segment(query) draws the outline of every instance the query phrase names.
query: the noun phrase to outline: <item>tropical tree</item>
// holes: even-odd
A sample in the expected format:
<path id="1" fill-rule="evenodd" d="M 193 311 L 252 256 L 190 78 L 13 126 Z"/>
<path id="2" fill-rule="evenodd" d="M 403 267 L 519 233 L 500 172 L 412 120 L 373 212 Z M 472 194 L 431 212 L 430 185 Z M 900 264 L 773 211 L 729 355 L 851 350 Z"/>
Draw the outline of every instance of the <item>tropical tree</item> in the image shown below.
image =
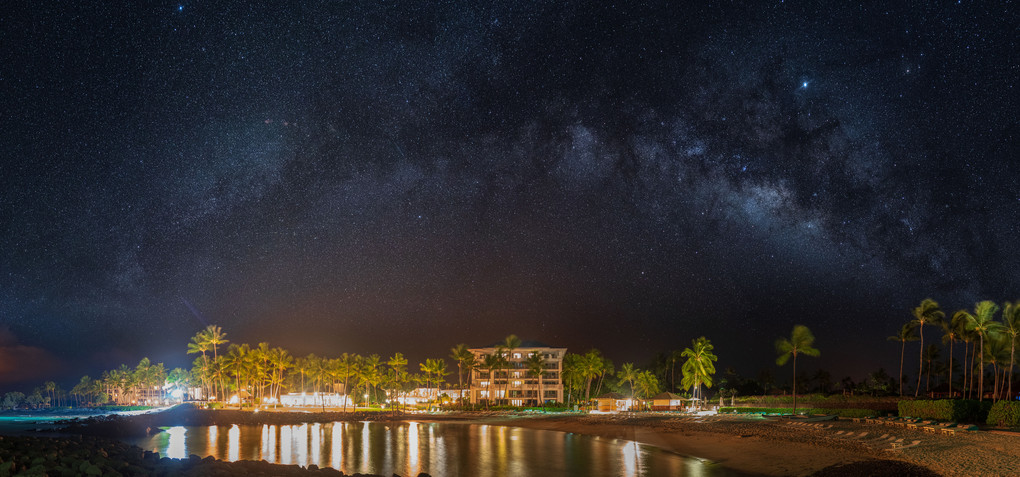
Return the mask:
<path id="1" fill-rule="evenodd" d="M 527 358 L 526 363 L 529 373 L 537 379 L 538 387 L 538 401 L 541 407 L 544 407 L 543 381 L 545 372 L 545 360 L 542 354 L 538 351 L 533 351 Z"/>
<path id="2" fill-rule="evenodd" d="M 994 320 L 994 316 L 999 310 L 998 305 L 991 301 L 987 300 L 976 303 L 974 315 L 963 311 L 957 313 L 965 313 L 964 317 L 967 319 L 967 329 L 975 332 L 979 335 L 980 347 L 979 355 L 980 357 L 980 366 L 978 370 L 978 385 L 979 401 L 983 399 L 984 389 L 983 385 L 984 371 L 984 360 L 985 354 L 984 345 L 985 339 L 988 335 L 995 334 L 1001 329 L 1002 325 Z"/>
<path id="3" fill-rule="evenodd" d="M 781 338 L 774 343 L 779 356 L 777 357 L 776 364 L 782 366 L 793 356 L 793 413 L 796 414 L 797 402 L 796 377 L 796 361 L 799 354 L 816 357 L 820 355 L 820 351 L 813 347 L 815 338 L 808 328 L 802 325 L 796 325 L 793 329 L 790 339 Z"/>
<path id="4" fill-rule="evenodd" d="M 402 353 L 398 352 L 387 360 L 387 364 L 392 371 L 391 387 L 395 394 L 399 395 L 399 389 L 403 380 L 403 376 L 407 374 L 406 368 L 408 364 L 408 361 Z"/>
<path id="5" fill-rule="evenodd" d="M 272 350 L 271 354 L 272 374 L 270 395 L 274 403 L 274 409 L 279 402 L 281 393 L 281 389 L 284 383 L 284 377 L 286 370 L 292 368 L 296 362 L 294 358 L 285 348 L 277 347 Z"/>
<path id="6" fill-rule="evenodd" d="M 463 380 L 464 372 L 467 371 L 469 375 L 475 364 L 475 356 L 463 342 L 450 349 L 451 353 L 450 357 L 457 363 L 458 369 L 458 385 L 459 383 L 458 393 L 463 392 Z M 463 398 L 459 400 L 463 408 Z"/>
<path id="7" fill-rule="evenodd" d="M 660 392 L 660 388 L 658 380 L 654 373 L 648 370 L 644 370 L 636 373 L 634 381 L 634 385 L 639 395 L 643 398 L 647 399 Z"/>
<path id="8" fill-rule="evenodd" d="M 513 351 L 521 346 L 521 341 L 515 334 L 511 334 L 505 338 L 502 347 L 506 352 L 506 358 L 505 362 L 507 369 L 507 376 L 504 395 L 507 400 L 508 406 L 511 402 L 509 389 L 511 381 L 511 368 L 517 367 L 514 361 Z"/>
<path id="9" fill-rule="evenodd" d="M 999 372 L 1000 364 L 1005 372 L 1005 364 L 1009 358 L 1009 342 L 1010 338 L 1007 334 L 996 334 L 990 335 L 984 348 L 984 360 L 992 365 L 993 373 L 993 400 L 998 400 L 1001 393 L 1004 389 L 1006 384 L 1004 378 L 1000 388 Z"/>
<path id="10" fill-rule="evenodd" d="M 711 389 L 713 383 L 713 377 L 716 372 L 714 362 L 719 359 L 713 354 L 714 346 L 705 336 L 692 341 L 692 347 L 683 349 L 682 356 L 686 359 L 682 366 L 682 387 L 686 389 L 693 388 L 694 395 L 701 401 L 701 385 Z"/>
<path id="11" fill-rule="evenodd" d="M 916 327 L 911 321 L 902 326 L 897 334 L 886 338 L 890 341 L 897 341 L 901 342 L 901 354 L 899 380 L 899 395 L 903 396 L 903 371 L 905 348 L 905 343 L 909 341 L 915 341 L 919 339 L 915 333 Z"/>
<path id="12" fill-rule="evenodd" d="M 620 386 L 627 382 L 631 391 L 631 396 L 634 397 L 635 393 L 634 382 L 640 372 L 640 370 L 635 369 L 633 363 L 624 363 L 618 371 L 616 375 L 619 381 Z"/>
<path id="13" fill-rule="evenodd" d="M 944 333 L 942 339 L 944 344 L 948 343 L 950 347 L 948 370 L 949 375 L 948 377 L 950 397 L 954 397 L 953 388 L 953 381 L 952 377 L 954 352 L 953 353 L 954 341 L 961 340 L 963 335 L 966 331 L 966 320 L 955 313 L 949 322 L 943 321 L 943 329 Z"/>
<path id="14" fill-rule="evenodd" d="M 375 390 L 381 382 L 383 375 L 380 371 L 381 361 L 380 355 L 373 354 L 366 357 L 362 360 L 360 377 L 365 387 L 366 395 L 371 389 L 373 401 L 378 402 L 377 396 Z"/>
<path id="15" fill-rule="evenodd" d="M 490 402 L 496 397 L 496 392 L 495 380 L 496 370 L 501 368 L 503 364 L 503 359 L 501 351 L 497 350 L 492 354 L 485 355 L 482 360 L 481 367 L 488 371 L 489 378 L 487 386 L 488 390 L 488 393 L 486 401 L 486 408 L 488 411 Z"/>
<path id="16" fill-rule="evenodd" d="M 210 395 L 210 386 L 208 380 L 208 376 L 209 364 L 207 356 L 207 352 L 211 350 L 211 344 L 205 338 L 206 334 L 204 329 L 192 337 L 190 342 L 187 347 L 187 354 L 201 354 L 201 358 L 202 364 L 199 368 L 203 371 L 200 373 L 203 386 L 203 395 L 207 400 Z"/>
<path id="17" fill-rule="evenodd" d="M 1012 387 L 1013 373 L 1013 368 L 1015 361 L 1015 349 L 1018 338 L 1020 335 L 1020 301 L 1014 303 L 1006 302 L 1003 312 L 1003 332 L 1010 337 L 1010 349 L 1009 370 L 1007 376 L 1007 399 L 1013 399 Z"/>
<path id="18" fill-rule="evenodd" d="M 924 360 L 924 350 L 923 327 L 925 323 L 938 325 L 943 322 L 945 315 L 941 310 L 937 302 L 929 298 L 925 298 L 919 306 L 913 309 L 913 313 L 914 319 L 910 322 L 917 326 L 920 338 L 919 363 L 919 370 L 917 384 L 915 391 L 915 397 L 918 397 L 920 386 Z"/>
<path id="19" fill-rule="evenodd" d="M 358 374 L 360 355 L 344 353 L 338 358 L 337 365 L 334 369 L 336 374 L 336 378 L 343 383 L 343 391 L 347 396 L 351 396 L 350 382 L 352 378 L 356 378 Z M 343 412 L 346 412 L 348 398 L 343 399 Z"/>
<path id="20" fill-rule="evenodd" d="M 231 344 L 228 348 L 225 362 L 227 375 L 233 376 L 238 399 L 238 408 L 242 408 L 243 398 L 242 392 L 246 386 L 242 386 L 242 382 L 246 383 L 248 377 L 250 346 L 246 344 Z"/>
<path id="21" fill-rule="evenodd" d="M 932 363 L 940 357 L 939 347 L 934 344 L 930 344 L 925 350 L 924 357 L 927 364 L 927 368 L 925 381 L 926 387 L 926 393 L 930 392 L 930 383 L 931 379 Z"/>

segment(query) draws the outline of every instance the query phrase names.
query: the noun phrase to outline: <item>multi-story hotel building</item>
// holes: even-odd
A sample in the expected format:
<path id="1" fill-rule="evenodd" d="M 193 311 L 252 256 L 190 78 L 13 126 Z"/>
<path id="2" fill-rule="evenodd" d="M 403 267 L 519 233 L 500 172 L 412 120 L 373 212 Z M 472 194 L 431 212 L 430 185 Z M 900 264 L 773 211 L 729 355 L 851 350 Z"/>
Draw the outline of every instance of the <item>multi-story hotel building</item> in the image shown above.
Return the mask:
<path id="1" fill-rule="evenodd" d="M 471 375 L 470 398 L 472 403 L 483 403 L 488 400 L 491 404 L 508 404 L 518 406 L 536 406 L 544 402 L 563 402 L 562 364 L 567 348 L 554 348 L 539 342 L 523 341 L 519 347 L 509 351 L 498 344 L 487 347 L 469 349 L 475 355 L 476 365 Z M 544 371 L 540 384 L 538 375 L 529 370 L 528 359 L 534 352 L 542 357 Z M 494 355 L 501 352 L 506 361 L 492 372 L 483 365 L 487 356 Z"/>

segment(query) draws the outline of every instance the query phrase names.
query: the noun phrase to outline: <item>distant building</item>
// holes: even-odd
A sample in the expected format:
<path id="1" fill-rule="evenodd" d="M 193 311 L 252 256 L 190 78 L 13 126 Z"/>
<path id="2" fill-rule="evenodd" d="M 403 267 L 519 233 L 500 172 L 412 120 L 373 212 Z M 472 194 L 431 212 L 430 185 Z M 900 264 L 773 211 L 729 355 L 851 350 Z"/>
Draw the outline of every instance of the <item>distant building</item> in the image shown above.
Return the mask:
<path id="1" fill-rule="evenodd" d="M 477 364 L 471 375 L 470 401 L 476 404 L 488 401 L 492 404 L 508 404 L 518 406 L 537 406 L 545 402 L 563 402 L 562 366 L 566 348 L 556 348 L 534 341 L 523 341 L 520 347 L 513 349 L 511 355 L 497 344 L 487 347 L 469 349 L 475 356 Z M 508 363 L 492 372 L 481 365 L 486 356 L 494 355 L 501 350 Z M 537 375 L 528 370 L 527 359 L 533 353 L 538 353 L 544 360 L 544 372 L 540 383 Z"/>
<path id="2" fill-rule="evenodd" d="M 596 404 L 596 410 L 599 412 L 618 412 L 631 411 L 636 405 L 636 400 L 626 397 L 620 393 L 610 392 L 601 395 L 595 398 Z"/>
<path id="3" fill-rule="evenodd" d="M 470 394 L 468 390 L 460 390 L 452 389 L 442 390 L 439 388 L 430 388 L 420 387 L 408 392 L 403 392 L 394 394 L 390 394 L 390 399 L 402 405 L 413 406 L 446 397 L 452 402 L 462 396 L 466 397 Z"/>
<path id="4" fill-rule="evenodd" d="M 687 401 L 683 396 L 668 392 L 663 392 L 656 395 L 651 398 L 653 411 L 671 411 L 684 410 L 686 405 Z"/>
<path id="5" fill-rule="evenodd" d="M 311 407 L 315 406 L 328 407 L 342 407 L 345 405 L 353 408 L 354 404 L 347 395 L 332 393 L 290 393 L 279 396 L 279 404 L 286 407 Z M 271 399 L 267 403 L 272 404 Z"/>

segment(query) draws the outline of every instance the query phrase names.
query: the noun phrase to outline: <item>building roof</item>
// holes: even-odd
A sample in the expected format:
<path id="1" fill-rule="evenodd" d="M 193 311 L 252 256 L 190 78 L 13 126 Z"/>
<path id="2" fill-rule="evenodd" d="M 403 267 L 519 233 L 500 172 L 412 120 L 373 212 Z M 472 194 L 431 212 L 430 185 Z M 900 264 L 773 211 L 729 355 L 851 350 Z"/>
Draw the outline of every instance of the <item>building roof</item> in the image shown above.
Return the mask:
<path id="1" fill-rule="evenodd" d="M 656 395 L 651 398 L 653 400 L 685 400 L 684 396 L 679 395 L 669 392 L 663 392 Z"/>

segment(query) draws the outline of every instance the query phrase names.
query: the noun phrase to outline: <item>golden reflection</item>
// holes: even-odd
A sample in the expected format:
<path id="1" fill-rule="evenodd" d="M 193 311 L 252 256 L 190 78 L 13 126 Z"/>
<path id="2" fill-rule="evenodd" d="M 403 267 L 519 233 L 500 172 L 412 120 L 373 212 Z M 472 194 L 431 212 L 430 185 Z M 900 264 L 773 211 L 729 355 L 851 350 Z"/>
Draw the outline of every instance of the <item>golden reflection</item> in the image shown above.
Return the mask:
<path id="1" fill-rule="evenodd" d="M 498 469 L 505 469 L 507 462 L 507 427 L 503 426 L 497 426 L 497 447 Z"/>
<path id="2" fill-rule="evenodd" d="M 176 426 L 165 430 L 169 437 L 168 442 L 168 446 L 166 452 L 166 457 L 177 459 L 182 459 L 187 457 L 187 453 L 186 449 L 185 440 L 186 429 L 182 426 Z"/>
<path id="3" fill-rule="evenodd" d="M 409 422 L 408 433 L 408 475 L 417 475 L 419 472 L 420 464 L 419 445 L 419 424 L 416 422 Z"/>
<path id="4" fill-rule="evenodd" d="M 268 444 L 268 454 L 264 457 L 268 462 L 275 463 L 277 460 L 277 440 L 278 430 L 276 425 L 272 425 L 267 429 L 269 429 Z"/>
<path id="5" fill-rule="evenodd" d="M 294 429 L 293 435 L 295 440 L 296 448 L 296 461 L 295 463 L 301 466 L 308 466 L 308 424 L 303 424 Z"/>
<path id="6" fill-rule="evenodd" d="M 218 426 L 213 425 L 208 428 L 208 437 L 207 444 L 206 455 L 215 456 L 220 455 L 217 449 Z"/>
<path id="7" fill-rule="evenodd" d="M 510 434 L 509 438 L 510 456 L 521 456 L 525 454 L 523 447 L 523 439 L 521 435 L 522 429 L 518 428 L 510 428 L 508 432 Z M 511 458 L 508 464 L 509 475 L 522 475 L 525 473 L 525 469 L 519 458 Z"/>
<path id="8" fill-rule="evenodd" d="M 362 422 L 362 434 L 361 438 L 362 456 L 362 461 L 361 465 L 366 466 L 370 461 L 370 449 L 371 445 L 370 432 L 370 423 L 366 422 Z"/>
<path id="9" fill-rule="evenodd" d="M 310 452 L 311 450 L 310 464 L 320 465 L 321 443 L 321 434 L 323 431 L 321 424 L 317 423 L 312 424 L 310 429 L 311 435 Z"/>
<path id="10" fill-rule="evenodd" d="M 293 431 L 292 426 L 288 425 L 281 426 L 280 441 L 280 454 L 279 459 L 281 464 L 288 465 L 292 464 L 292 445 Z"/>
<path id="11" fill-rule="evenodd" d="M 639 458 L 639 451 L 637 446 L 637 442 L 632 441 L 621 446 L 622 455 L 623 475 L 627 477 L 637 477 L 639 474 L 640 463 Z"/>
<path id="12" fill-rule="evenodd" d="M 330 466 L 335 469 L 342 471 L 343 441 L 342 437 L 344 424 L 339 422 L 334 422 L 332 425 L 331 440 L 331 461 Z"/>
<path id="13" fill-rule="evenodd" d="M 268 425 L 264 424 L 261 431 L 260 448 L 260 453 L 259 457 L 262 459 L 266 459 L 266 457 L 269 453 L 269 430 Z"/>
<path id="14" fill-rule="evenodd" d="M 233 462 L 239 460 L 240 434 L 240 429 L 238 425 L 234 424 L 228 432 L 228 461 Z"/>

